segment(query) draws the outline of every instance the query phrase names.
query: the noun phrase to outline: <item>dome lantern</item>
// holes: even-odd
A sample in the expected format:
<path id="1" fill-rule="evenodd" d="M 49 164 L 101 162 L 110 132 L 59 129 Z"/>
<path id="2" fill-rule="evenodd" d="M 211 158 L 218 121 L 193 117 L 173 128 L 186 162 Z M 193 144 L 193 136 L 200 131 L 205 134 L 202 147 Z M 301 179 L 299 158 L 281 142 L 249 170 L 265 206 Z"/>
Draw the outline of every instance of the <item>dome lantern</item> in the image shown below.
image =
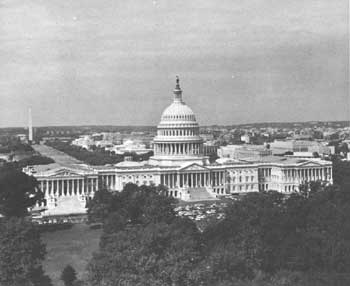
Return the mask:
<path id="1" fill-rule="evenodd" d="M 180 87 L 179 81 L 179 77 L 177 75 L 176 78 L 176 86 L 173 92 L 174 94 L 174 102 L 182 102 L 182 91 Z"/>

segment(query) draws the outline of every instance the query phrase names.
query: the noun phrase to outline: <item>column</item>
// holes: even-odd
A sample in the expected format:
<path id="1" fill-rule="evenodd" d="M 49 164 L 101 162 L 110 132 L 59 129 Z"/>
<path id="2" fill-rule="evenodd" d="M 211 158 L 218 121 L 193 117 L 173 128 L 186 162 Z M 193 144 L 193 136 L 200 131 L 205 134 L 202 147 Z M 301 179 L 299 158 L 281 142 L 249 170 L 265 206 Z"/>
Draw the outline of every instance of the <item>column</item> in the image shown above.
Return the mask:
<path id="1" fill-rule="evenodd" d="M 71 197 L 72 193 L 72 180 L 70 179 L 67 180 L 68 189 L 68 193 Z"/>
<path id="2" fill-rule="evenodd" d="M 55 189 L 56 191 L 55 186 L 55 181 L 53 178 L 51 181 L 51 195 L 54 196 L 55 194 Z"/>
<path id="3" fill-rule="evenodd" d="M 76 187 L 75 184 L 76 186 L 75 181 L 77 179 L 73 179 L 72 182 L 72 192 L 73 196 L 76 196 L 77 194 L 75 190 Z"/>
<path id="4" fill-rule="evenodd" d="M 60 195 L 60 191 L 59 186 L 60 188 L 59 184 L 59 180 L 55 180 L 56 182 L 55 181 L 56 189 L 55 195 L 57 196 L 60 196 L 59 193 Z"/>
<path id="5" fill-rule="evenodd" d="M 48 180 L 45 180 L 45 197 L 48 193 L 49 189 L 48 184 Z"/>
<path id="6" fill-rule="evenodd" d="M 77 194 L 80 195 L 81 195 L 80 184 L 80 179 L 77 179 Z"/>

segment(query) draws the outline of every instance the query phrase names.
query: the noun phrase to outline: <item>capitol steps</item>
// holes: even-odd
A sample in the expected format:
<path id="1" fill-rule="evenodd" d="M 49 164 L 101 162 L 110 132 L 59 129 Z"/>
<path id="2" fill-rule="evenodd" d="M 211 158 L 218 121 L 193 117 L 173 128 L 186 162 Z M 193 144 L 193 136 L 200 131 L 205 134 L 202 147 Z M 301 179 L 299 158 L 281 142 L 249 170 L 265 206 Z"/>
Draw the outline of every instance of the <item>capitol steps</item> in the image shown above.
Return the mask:
<path id="1" fill-rule="evenodd" d="M 207 189 L 203 187 L 198 187 L 200 188 L 192 188 L 188 189 L 189 197 L 190 198 L 186 201 L 204 201 L 213 200 L 217 200 Z"/>

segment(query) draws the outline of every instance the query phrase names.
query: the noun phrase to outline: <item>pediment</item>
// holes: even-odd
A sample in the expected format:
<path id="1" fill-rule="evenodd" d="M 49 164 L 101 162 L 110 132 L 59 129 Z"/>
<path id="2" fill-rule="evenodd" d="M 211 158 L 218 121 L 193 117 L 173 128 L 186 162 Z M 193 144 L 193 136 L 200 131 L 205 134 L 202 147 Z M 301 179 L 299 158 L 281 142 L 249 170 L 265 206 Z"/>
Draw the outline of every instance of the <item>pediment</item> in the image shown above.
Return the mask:
<path id="1" fill-rule="evenodd" d="M 202 166 L 195 163 L 184 167 L 179 170 L 183 171 L 207 171 L 208 169 Z"/>
<path id="2" fill-rule="evenodd" d="M 323 165 L 316 162 L 313 162 L 309 161 L 307 162 L 300 163 L 300 166 L 305 167 L 320 167 Z"/>
<path id="3" fill-rule="evenodd" d="M 51 174 L 48 175 L 51 177 L 69 177 L 80 176 L 82 175 L 73 170 L 66 168 L 62 168 L 64 169 L 52 170 Z"/>

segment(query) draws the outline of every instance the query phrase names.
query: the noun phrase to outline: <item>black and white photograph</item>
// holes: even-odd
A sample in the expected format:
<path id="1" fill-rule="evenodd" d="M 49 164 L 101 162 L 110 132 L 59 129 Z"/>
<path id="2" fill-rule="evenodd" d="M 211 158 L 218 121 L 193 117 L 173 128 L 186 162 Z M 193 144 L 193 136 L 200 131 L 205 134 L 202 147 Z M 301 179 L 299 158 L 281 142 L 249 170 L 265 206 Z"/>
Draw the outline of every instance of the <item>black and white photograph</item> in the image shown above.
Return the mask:
<path id="1" fill-rule="evenodd" d="M 350 155 L 349 0 L 21 0 L 0 0 L 0 286 L 350 286 Z"/>

